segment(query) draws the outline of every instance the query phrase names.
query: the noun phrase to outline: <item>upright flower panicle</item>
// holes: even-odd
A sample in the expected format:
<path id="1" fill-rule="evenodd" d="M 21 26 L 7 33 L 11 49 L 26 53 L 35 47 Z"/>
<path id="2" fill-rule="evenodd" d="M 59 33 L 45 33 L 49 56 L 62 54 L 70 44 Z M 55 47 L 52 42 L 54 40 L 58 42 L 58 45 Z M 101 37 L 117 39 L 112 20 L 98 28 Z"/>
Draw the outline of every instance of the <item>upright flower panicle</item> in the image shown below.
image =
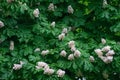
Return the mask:
<path id="1" fill-rule="evenodd" d="M 110 46 L 106 46 L 102 48 L 103 53 L 104 52 L 108 52 L 109 51 L 111 47 Z"/>
<path id="2" fill-rule="evenodd" d="M 100 49 L 96 49 L 94 50 L 95 52 L 98 56 L 102 56 L 103 54 L 102 50 Z"/>
<path id="3" fill-rule="evenodd" d="M 64 71 L 60 69 L 57 71 L 58 78 L 59 77 L 63 77 L 65 75 L 65 71 Z"/>
<path id="4" fill-rule="evenodd" d="M 111 50 L 107 52 L 106 56 L 113 56 L 115 54 L 114 50 Z"/>
<path id="5" fill-rule="evenodd" d="M 103 8 L 104 8 L 108 5 L 107 0 L 103 0 Z"/>
<path id="6" fill-rule="evenodd" d="M 20 64 L 14 64 L 13 68 L 14 70 L 18 70 L 22 68 L 23 64 L 22 60 L 21 62 L 20 60 Z"/>
<path id="7" fill-rule="evenodd" d="M 81 52 L 79 50 L 75 50 L 74 55 L 74 56 L 78 58 L 79 56 L 80 58 Z"/>
<path id="8" fill-rule="evenodd" d="M 70 4 L 68 7 L 68 12 L 69 14 L 73 14 L 74 10 Z"/>
<path id="9" fill-rule="evenodd" d="M 73 53 L 76 49 L 76 47 L 74 45 L 72 48 L 71 46 L 71 50 Z"/>
<path id="10" fill-rule="evenodd" d="M 55 72 L 55 70 L 47 68 L 47 69 L 44 70 L 44 74 L 51 75 Z"/>
<path id="11" fill-rule="evenodd" d="M 70 54 L 68 57 L 68 60 L 74 60 L 74 54 Z"/>
<path id="12" fill-rule="evenodd" d="M 48 10 L 51 11 L 55 11 L 55 7 L 53 3 L 50 3 L 48 7 Z"/>
<path id="13" fill-rule="evenodd" d="M 63 33 L 67 34 L 68 32 L 67 28 L 65 28 L 62 30 L 62 34 Z"/>
<path id="14" fill-rule="evenodd" d="M 75 47 L 75 42 L 73 41 L 69 41 L 68 45 L 70 48 Z"/>
<path id="15" fill-rule="evenodd" d="M 10 47 L 9 48 L 11 51 L 14 50 L 14 41 L 10 41 Z"/>
<path id="16" fill-rule="evenodd" d="M 0 28 L 4 27 L 4 24 L 1 20 L 0 23 Z"/>
<path id="17" fill-rule="evenodd" d="M 40 13 L 39 14 L 39 9 L 38 8 L 34 10 L 33 13 L 34 17 L 38 18 Z"/>
<path id="18" fill-rule="evenodd" d="M 61 56 L 66 57 L 66 53 L 67 54 L 65 50 L 62 50 L 60 54 Z"/>
<path id="19" fill-rule="evenodd" d="M 41 53 L 41 55 L 45 56 L 46 55 L 49 53 L 49 50 L 43 50 Z"/>
<path id="20" fill-rule="evenodd" d="M 63 40 L 65 38 L 65 34 L 63 33 L 61 33 L 58 37 L 59 40 Z"/>

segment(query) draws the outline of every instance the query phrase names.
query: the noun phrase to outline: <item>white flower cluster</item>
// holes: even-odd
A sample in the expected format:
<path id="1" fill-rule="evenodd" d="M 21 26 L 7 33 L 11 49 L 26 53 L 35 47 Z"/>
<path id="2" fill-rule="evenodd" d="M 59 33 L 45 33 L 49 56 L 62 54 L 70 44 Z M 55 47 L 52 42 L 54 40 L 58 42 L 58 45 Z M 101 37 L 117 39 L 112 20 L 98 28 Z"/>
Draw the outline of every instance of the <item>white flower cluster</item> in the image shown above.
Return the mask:
<path id="1" fill-rule="evenodd" d="M 47 63 L 43 62 L 38 62 L 36 68 L 37 69 L 43 69 L 44 70 L 44 74 L 51 75 L 56 71 L 54 69 L 50 69 L 50 68 Z"/>
<path id="2" fill-rule="evenodd" d="M 112 51 L 110 46 L 106 46 L 101 49 L 96 49 L 94 50 L 96 54 L 97 54 L 99 58 L 102 58 L 100 59 L 104 61 L 102 62 L 109 63 L 113 61 L 113 56 L 115 53 L 113 49 Z M 104 57 L 103 53 L 106 53 Z"/>
<path id="3" fill-rule="evenodd" d="M 35 52 L 39 52 L 40 50 L 40 48 L 37 48 L 33 51 Z"/>
<path id="4" fill-rule="evenodd" d="M 65 75 L 65 71 L 64 71 L 60 69 L 57 71 L 58 78 L 59 77 L 63 77 Z"/>
<path id="5" fill-rule="evenodd" d="M 69 14 L 73 14 L 74 10 L 70 4 L 68 7 L 68 12 Z"/>
<path id="6" fill-rule="evenodd" d="M 66 57 L 67 52 L 64 50 L 63 49 L 60 53 L 60 56 Z"/>
<path id="7" fill-rule="evenodd" d="M 14 50 L 14 41 L 10 41 L 10 47 L 9 48 L 11 51 Z"/>
<path id="8" fill-rule="evenodd" d="M 50 69 L 50 68 L 47 63 L 43 62 L 38 62 L 36 68 L 37 69 L 43 69 L 44 70 L 44 74 L 50 75 L 54 74 L 55 70 L 54 69 Z M 58 78 L 59 77 L 63 77 L 65 75 L 65 71 L 64 71 L 60 69 L 57 71 Z"/>
<path id="9" fill-rule="evenodd" d="M 20 60 L 20 64 L 14 64 L 13 68 L 14 70 L 18 70 L 22 68 L 23 64 L 22 60 L 21 62 Z"/>
<path id="10" fill-rule="evenodd" d="M 51 27 L 54 28 L 55 26 L 55 22 L 54 20 L 51 24 Z"/>
<path id="11" fill-rule="evenodd" d="M 48 10 L 51 11 L 55 11 L 55 7 L 53 3 L 50 3 L 48 7 Z"/>
<path id="12" fill-rule="evenodd" d="M 43 50 L 41 53 L 42 56 L 44 56 L 48 54 L 49 52 L 49 50 Z"/>
<path id="13" fill-rule="evenodd" d="M 36 8 L 33 12 L 34 17 L 38 18 L 40 13 L 38 8 Z"/>
<path id="14" fill-rule="evenodd" d="M 4 24 L 1 20 L 0 23 L 0 28 L 4 27 Z"/>
<path id="15" fill-rule="evenodd" d="M 68 60 L 74 60 L 74 57 L 78 58 L 79 56 L 80 58 L 81 52 L 75 48 L 75 42 L 73 41 L 69 41 L 68 45 L 69 47 L 70 49 L 71 47 L 71 51 L 75 53 L 74 54 L 70 54 L 68 57 Z"/>
<path id="16" fill-rule="evenodd" d="M 63 28 L 62 32 L 58 37 L 59 40 L 63 40 L 65 37 L 65 36 L 68 32 L 67 28 Z"/>

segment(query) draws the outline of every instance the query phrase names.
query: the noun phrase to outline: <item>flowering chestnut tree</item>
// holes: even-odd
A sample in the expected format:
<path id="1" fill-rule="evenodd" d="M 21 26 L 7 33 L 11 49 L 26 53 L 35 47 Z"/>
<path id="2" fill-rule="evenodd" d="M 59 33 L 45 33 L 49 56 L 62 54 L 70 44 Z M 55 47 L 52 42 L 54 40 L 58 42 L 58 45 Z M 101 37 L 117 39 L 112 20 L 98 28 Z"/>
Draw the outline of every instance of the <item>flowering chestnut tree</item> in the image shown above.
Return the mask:
<path id="1" fill-rule="evenodd" d="M 0 79 L 3 80 L 116 80 L 120 79 L 120 21 L 120 0 L 62 0 L 0 0 Z"/>

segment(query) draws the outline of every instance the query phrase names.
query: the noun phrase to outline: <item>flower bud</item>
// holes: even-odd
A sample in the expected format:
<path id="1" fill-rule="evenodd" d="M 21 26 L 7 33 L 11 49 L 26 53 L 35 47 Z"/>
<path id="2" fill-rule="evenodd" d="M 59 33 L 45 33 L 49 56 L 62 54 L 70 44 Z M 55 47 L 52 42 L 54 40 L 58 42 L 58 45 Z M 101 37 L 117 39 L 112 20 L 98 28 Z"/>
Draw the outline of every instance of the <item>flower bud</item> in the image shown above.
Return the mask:
<path id="1" fill-rule="evenodd" d="M 103 37 L 101 40 L 102 44 L 105 44 L 106 42 L 106 41 Z"/>
<path id="2" fill-rule="evenodd" d="M 1 20 L 0 23 L 0 28 L 4 27 L 4 24 Z"/>
<path id="3" fill-rule="evenodd" d="M 39 9 L 38 8 L 34 10 L 33 13 L 34 17 L 38 18 L 39 16 Z"/>
<path id="4" fill-rule="evenodd" d="M 68 12 L 69 14 L 73 14 L 74 10 L 70 4 L 68 7 Z"/>
<path id="5" fill-rule="evenodd" d="M 68 60 L 74 60 L 74 54 L 70 54 L 68 57 Z"/>
<path id="6" fill-rule="evenodd" d="M 74 55 L 74 56 L 78 58 L 79 56 L 80 58 L 81 52 L 79 50 L 75 50 Z"/>
<path id="7" fill-rule="evenodd" d="M 67 54 L 65 50 L 62 50 L 60 54 L 61 56 L 66 57 L 66 53 Z"/>
<path id="8" fill-rule="evenodd" d="M 10 47 L 9 48 L 11 51 L 14 50 L 14 41 L 10 41 Z"/>
<path id="9" fill-rule="evenodd" d="M 94 50 L 95 52 L 98 56 L 102 56 L 103 54 L 101 50 L 100 49 L 96 49 Z"/>
<path id="10" fill-rule="evenodd" d="M 63 77 L 65 75 L 65 71 L 64 71 L 60 69 L 57 71 L 58 78 L 59 77 Z"/>
<path id="11" fill-rule="evenodd" d="M 63 40 L 65 36 L 64 32 L 63 34 L 62 32 L 58 37 L 59 40 Z"/>
<path id="12" fill-rule="evenodd" d="M 50 11 L 54 11 L 55 9 L 55 7 L 53 3 L 50 3 L 48 7 L 49 12 Z"/>

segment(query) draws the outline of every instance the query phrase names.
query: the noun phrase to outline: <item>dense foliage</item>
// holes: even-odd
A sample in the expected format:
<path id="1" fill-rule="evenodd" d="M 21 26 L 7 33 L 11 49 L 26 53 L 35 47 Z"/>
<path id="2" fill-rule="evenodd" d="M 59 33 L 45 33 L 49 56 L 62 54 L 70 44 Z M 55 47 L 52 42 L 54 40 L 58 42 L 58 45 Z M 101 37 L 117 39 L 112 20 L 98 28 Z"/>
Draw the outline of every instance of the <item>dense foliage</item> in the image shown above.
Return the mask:
<path id="1" fill-rule="evenodd" d="M 120 0 L 0 0 L 0 79 L 3 80 L 74 80 L 83 79 L 90 80 L 119 80 L 120 78 L 120 20 Z"/>

